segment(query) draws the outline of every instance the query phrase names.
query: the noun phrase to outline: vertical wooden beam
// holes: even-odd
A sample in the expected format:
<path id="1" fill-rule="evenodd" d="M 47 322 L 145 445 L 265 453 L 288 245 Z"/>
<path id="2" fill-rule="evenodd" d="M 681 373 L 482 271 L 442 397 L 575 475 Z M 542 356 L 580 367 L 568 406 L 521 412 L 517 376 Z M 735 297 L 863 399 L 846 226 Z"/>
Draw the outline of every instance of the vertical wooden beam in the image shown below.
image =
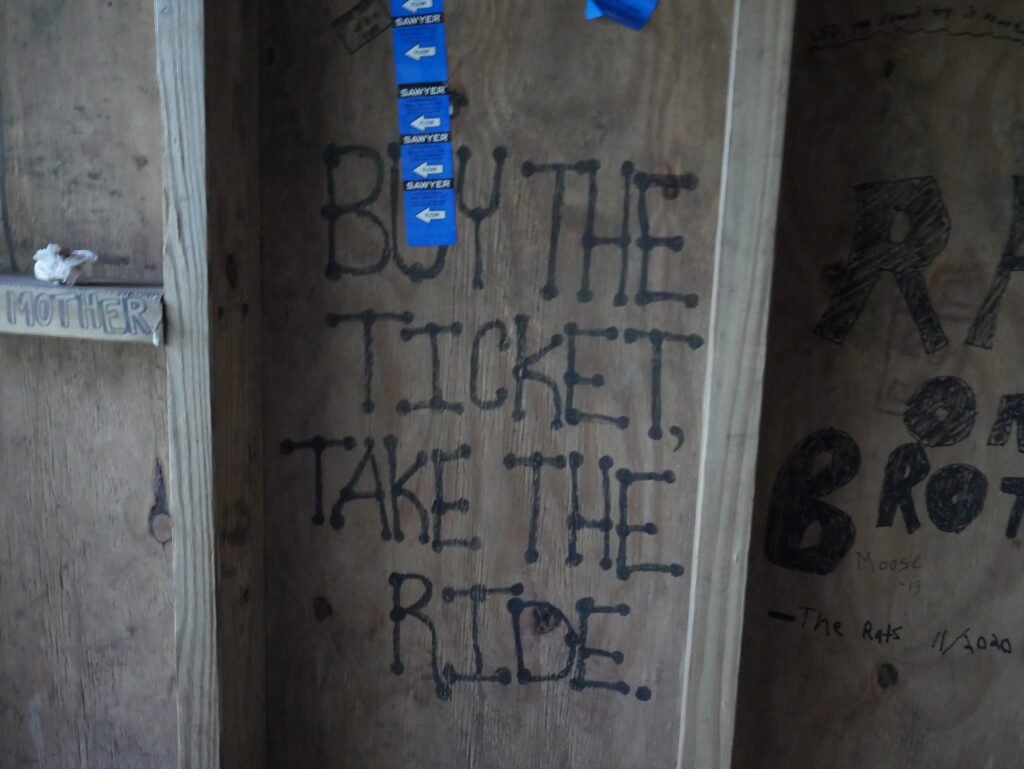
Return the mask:
<path id="1" fill-rule="evenodd" d="M 678 766 L 726 769 L 731 765 L 747 564 L 754 495 L 767 326 L 787 100 L 795 0 L 736 0 L 727 132 L 711 326 L 699 510 L 686 665 L 686 682 Z"/>
<path id="2" fill-rule="evenodd" d="M 208 769 L 219 766 L 220 701 L 217 647 L 216 581 L 211 418 L 206 146 L 203 0 L 155 0 L 157 67 L 163 117 L 164 149 L 164 270 L 167 323 L 167 381 L 169 458 L 168 493 L 173 527 L 178 716 L 179 769 Z"/>
<path id="3" fill-rule="evenodd" d="M 210 345 L 212 386 L 214 495 L 217 542 L 217 605 L 221 708 L 221 765 L 226 768 L 262 769 L 266 762 L 264 569 L 262 436 L 261 295 L 259 159 L 259 49 L 257 0 L 206 0 L 206 77 L 209 232 Z"/>
<path id="4" fill-rule="evenodd" d="M 264 704 L 262 522 L 260 451 L 259 301 L 257 164 L 256 8 L 245 0 L 155 0 L 157 60 L 164 128 L 164 271 L 166 288 L 169 463 L 169 500 L 174 523 L 175 618 L 177 653 L 178 744 L 180 769 L 263 766 L 265 735 Z"/>

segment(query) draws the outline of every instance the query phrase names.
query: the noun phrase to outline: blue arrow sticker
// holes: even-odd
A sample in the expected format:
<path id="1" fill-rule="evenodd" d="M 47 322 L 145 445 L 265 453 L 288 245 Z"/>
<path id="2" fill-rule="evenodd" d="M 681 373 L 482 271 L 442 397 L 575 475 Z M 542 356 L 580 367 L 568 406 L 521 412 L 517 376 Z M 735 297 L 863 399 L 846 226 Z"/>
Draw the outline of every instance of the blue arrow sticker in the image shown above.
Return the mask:
<path id="1" fill-rule="evenodd" d="M 447 134 L 451 129 L 450 108 L 450 97 L 446 94 L 438 96 L 416 96 L 399 99 L 398 105 L 399 119 L 399 133 L 403 136 L 411 135 L 416 136 L 441 133 Z M 408 88 L 403 90 L 411 92 L 424 89 Z"/>
<path id="2" fill-rule="evenodd" d="M 454 168 L 451 138 L 451 103 L 446 84 L 448 77 L 446 31 L 443 14 L 443 0 L 390 0 L 393 23 L 394 54 L 399 96 L 398 110 L 400 135 L 402 140 L 401 165 L 406 242 L 411 247 L 449 246 L 457 243 L 456 204 L 454 186 Z"/>
<path id="3" fill-rule="evenodd" d="M 638 30 L 644 27 L 649 20 L 660 0 L 588 0 L 587 18 L 595 18 L 602 15 L 633 29 Z M 590 15 L 595 9 L 597 13 L 594 17 Z"/>
<path id="4" fill-rule="evenodd" d="M 406 191 L 404 198 L 406 233 L 406 241 L 410 247 L 419 247 L 453 245 L 457 242 L 455 215 L 455 191 L 449 187 L 448 189 L 434 189 Z"/>
<path id="5" fill-rule="evenodd" d="M 448 75 L 445 27 L 443 23 L 416 24 L 408 26 L 398 26 L 402 21 L 426 19 L 431 17 L 408 17 L 396 19 L 393 37 L 397 79 L 399 85 L 422 83 L 438 83 L 447 81 Z"/>
<path id="6" fill-rule="evenodd" d="M 402 180 L 407 181 L 433 180 L 440 179 L 452 179 L 454 175 L 453 170 L 453 157 L 452 146 L 449 142 L 438 144 L 404 145 L 401 149 L 401 158 Z"/>
<path id="7" fill-rule="evenodd" d="M 397 17 L 437 13 L 443 12 L 443 0 L 391 0 L 391 13 L 392 17 Z"/>

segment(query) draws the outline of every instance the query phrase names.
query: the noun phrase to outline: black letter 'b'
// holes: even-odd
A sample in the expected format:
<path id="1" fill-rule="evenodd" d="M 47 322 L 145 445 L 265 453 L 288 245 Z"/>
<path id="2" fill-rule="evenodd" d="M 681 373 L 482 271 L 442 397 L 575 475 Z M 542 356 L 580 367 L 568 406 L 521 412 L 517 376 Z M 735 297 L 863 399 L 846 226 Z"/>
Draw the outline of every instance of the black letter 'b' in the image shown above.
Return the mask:
<path id="1" fill-rule="evenodd" d="M 851 548 L 856 538 L 856 529 L 852 519 L 845 512 L 819 499 L 848 484 L 858 473 L 861 461 L 859 447 L 850 435 L 835 429 L 827 429 L 815 433 L 804 439 L 791 453 L 779 473 L 772 493 L 765 546 L 766 557 L 771 562 L 782 567 L 814 574 L 826 575 L 832 572 Z M 805 545 L 804 538 L 815 523 L 821 528 L 816 541 Z"/>

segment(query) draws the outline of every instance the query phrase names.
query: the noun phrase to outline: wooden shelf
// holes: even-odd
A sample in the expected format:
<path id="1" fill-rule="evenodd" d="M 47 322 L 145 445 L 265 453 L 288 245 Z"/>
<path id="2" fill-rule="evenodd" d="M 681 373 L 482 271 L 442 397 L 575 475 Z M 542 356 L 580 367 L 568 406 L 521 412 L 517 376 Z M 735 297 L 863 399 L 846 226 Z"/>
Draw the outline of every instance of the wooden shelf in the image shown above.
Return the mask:
<path id="1" fill-rule="evenodd" d="M 163 338 L 163 287 L 156 285 L 139 285 L 124 283 L 92 283 L 76 286 L 51 285 L 22 275 L 0 275 L 0 334 L 43 336 L 119 342 L 146 343 L 159 347 Z"/>

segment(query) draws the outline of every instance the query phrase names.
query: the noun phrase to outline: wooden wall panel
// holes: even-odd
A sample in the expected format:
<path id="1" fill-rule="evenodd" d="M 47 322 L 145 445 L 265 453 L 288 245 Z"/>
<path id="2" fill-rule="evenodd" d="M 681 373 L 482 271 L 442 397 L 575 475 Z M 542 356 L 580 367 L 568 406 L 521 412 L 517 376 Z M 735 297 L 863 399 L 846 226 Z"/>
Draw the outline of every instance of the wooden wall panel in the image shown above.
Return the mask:
<path id="1" fill-rule="evenodd" d="M 0 539 L 0 767 L 55 767 L 71 769 L 87 766 L 168 769 L 176 766 L 175 686 L 171 588 L 172 524 L 157 467 L 166 468 L 162 403 L 164 390 L 161 357 L 155 350 L 61 340 L 5 339 L 0 340 Z"/>
<path id="2" fill-rule="evenodd" d="M 174 507 L 166 494 L 165 377 L 162 353 L 151 348 L 70 341 L 6 337 L 0 340 L 0 649 L 0 767 L 108 767 L 168 769 L 177 766 L 173 614 L 171 572 Z M 51 240 L 96 249 L 106 261 L 104 274 L 149 281 L 160 277 L 160 141 L 150 6 L 117 2 L 0 2 L 1 186 L 5 236 L 0 244 L 0 269 L 29 269 L 35 249 Z"/>
<path id="3" fill-rule="evenodd" d="M 161 282 L 161 134 L 154 60 L 153 10 L 150 4 L 124 0 L 7 0 L 0 5 L 0 61 L 3 81 L 0 90 L 0 158 L 5 158 L 0 176 L 0 198 L 6 199 L 0 238 L 0 271 L 31 271 L 33 253 L 51 241 L 73 248 L 90 248 L 102 257 L 95 274 L 144 282 Z"/>
<path id="4" fill-rule="evenodd" d="M 1022 231 L 1024 16 L 1015 2 L 890 4 L 863 0 L 844 4 L 799 3 L 769 349 L 735 766 L 742 769 L 863 766 L 953 769 L 1020 765 L 1019 690 L 1024 682 L 1021 557 L 1017 497 L 1023 447 L 1016 435 L 1024 372 L 1020 363 L 1023 285 L 1019 277 Z"/>
<path id="5" fill-rule="evenodd" d="M 706 355 L 733 30 L 730 4 L 665 0 L 644 32 L 583 20 L 583 4 L 447 2 L 461 242 L 446 253 L 406 247 L 389 144 L 398 139 L 390 32 L 368 23 L 386 4 L 337 2 L 263 9 L 263 198 L 265 294 L 269 761 L 271 766 L 400 767 L 673 766 L 678 761 L 707 359 Z M 513 619 L 520 610 L 524 666 L 535 675 L 558 675 L 578 642 L 582 598 L 623 612 L 590 616 L 586 646 L 623 653 L 612 658 L 592 654 L 552 682 L 520 682 Z M 567 566 L 574 500 L 569 463 L 579 453 L 579 515 L 598 520 L 605 510 L 600 459 L 609 459 L 610 560 L 602 570 L 602 532 L 578 531 L 579 565 Z M 571 326 L 610 334 L 575 338 L 580 376 L 603 375 L 603 388 L 579 384 L 573 409 L 630 419 L 626 428 L 569 415 L 565 379 Z M 640 283 L 644 235 L 684 237 L 681 254 L 658 248 L 650 255 L 649 288 L 693 296 L 685 301 L 645 301 Z M 589 294 L 580 294 L 587 230 L 597 237 L 620 238 L 624 206 L 629 213 L 625 286 L 620 290 L 621 248 L 606 241 L 592 253 Z M 688 335 L 662 341 L 660 414 L 652 413 L 652 343 L 626 329 Z M 620 486 L 628 481 L 628 525 L 655 524 L 645 533 L 630 533 L 619 565 Z M 517 338 L 522 363 L 552 383 L 523 380 L 522 417 L 515 419 Z M 430 400 L 432 372 L 437 371 L 440 398 L 462 406 L 406 410 L 400 403 Z M 507 592 L 486 594 L 474 629 L 469 591 L 475 584 Z M 540 471 L 536 509 L 531 468 L 517 465 L 536 454 L 551 461 Z M 663 565 L 666 571 L 617 575 L 618 569 L 641 562 Z M 369 312 L 395 314 L 375 322 L 369 344 L 362 329 Z M 459 679 L 476 669 L 475 640 L 487 682 Z M 433 594 L 421 612 L 411 608 L 428 582 Z M 434 505 L 466 498 L 466 514 Z M 367 39 L 353 54 L 343 42 L 357 33 Z M 436 541 L 480 539 L 479 550 Z M 407 483 L 396 491 L 390 483 L 411 468 Z M 431 359 L 430 330 L 438 332 L 436 361 Z M 426 532 L 410 495 L 423 502 Z M 529 536 L 536 511 L 536 553 Z M 364 208 L 343 210 L 366 196 Z"/>

